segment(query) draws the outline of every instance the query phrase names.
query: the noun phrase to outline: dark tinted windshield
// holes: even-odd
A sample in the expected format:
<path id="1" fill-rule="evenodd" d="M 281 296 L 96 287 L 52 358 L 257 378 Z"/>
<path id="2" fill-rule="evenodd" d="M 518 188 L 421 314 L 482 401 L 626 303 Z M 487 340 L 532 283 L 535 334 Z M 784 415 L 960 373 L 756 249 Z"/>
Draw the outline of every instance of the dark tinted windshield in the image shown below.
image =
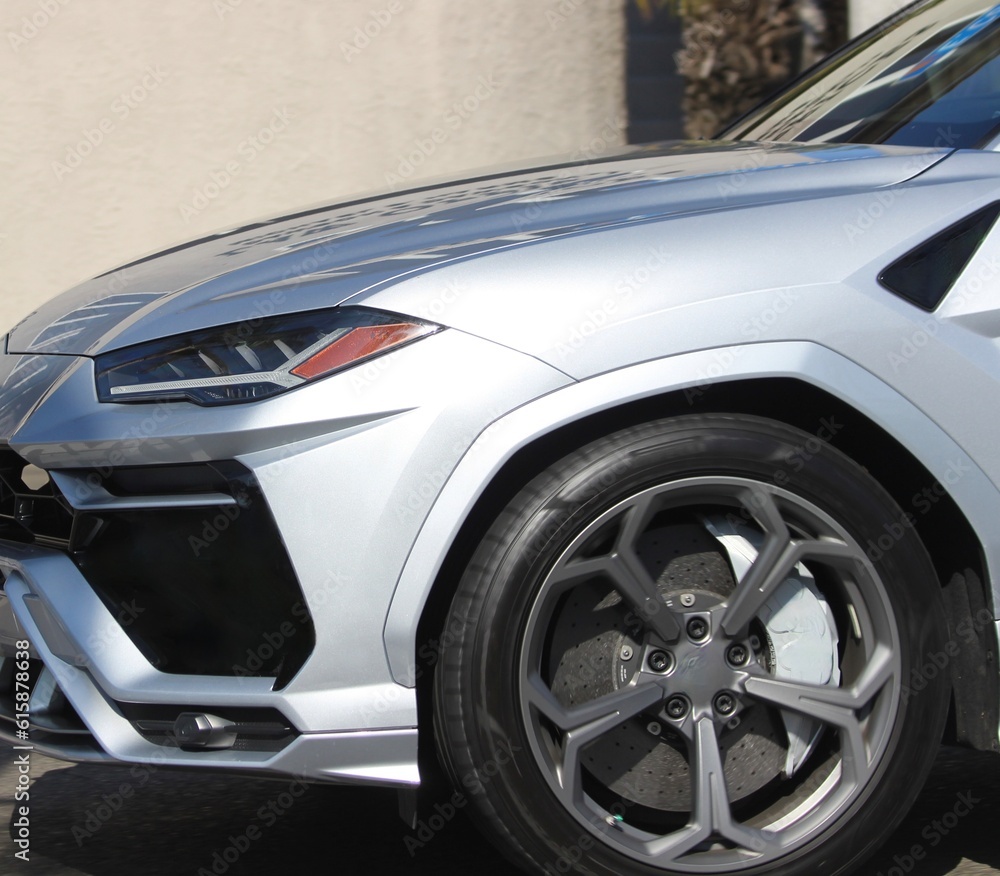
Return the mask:
<path id="1" fill-rule="evenodd" d="M 993 138 L 1000 128 L 1000 4 L 969 0 L 932 0 L 918 4 L 841 52 L 723 134 L 723 138 L 752 140 L 871 143 L 958 148 L 980 147 Z"/>

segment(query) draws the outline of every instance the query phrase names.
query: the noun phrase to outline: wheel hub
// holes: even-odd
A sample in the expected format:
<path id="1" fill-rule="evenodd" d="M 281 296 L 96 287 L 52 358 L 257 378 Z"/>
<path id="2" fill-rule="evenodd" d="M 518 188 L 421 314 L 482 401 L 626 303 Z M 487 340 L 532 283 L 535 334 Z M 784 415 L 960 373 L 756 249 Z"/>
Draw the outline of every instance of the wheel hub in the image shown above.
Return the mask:
<path id="1" fill-rule="evenodd" d="M 720 519 L 707 519 L 701 524 L 672 525 L 647 532 L 639 544 L 645 563 L 660 572 L 657 582 L 664 604 L 676 614 L 682 633 L 672 644 L 628 627 L 628 613 L 618 594 L 590 586 L 576 589 L 555 632 L 553 654 L 561 655 L 553 673 L 553 691 L 566 706 L 583 703 L 636 683 L 661 683 L 664 693 L 660 707 L 625 723 L 590 747 L 584 761 L 594 776 L 614 792 L 641 805 L 667 811 L 686 811 L 692 803 L 683 724 L 707 716 L 716 723 L 727 783 L 733 803 L 757 792 L 780 775 L 791 776 L 815 746 L 821 727 L 803 716 L 751 705 L 742 693 L 753 668 L 763 668 L 775 676 L 824 684 L 834 679 L 836 639 L 826 606 L 807 571 L 801 569 L 769 600 L 755 625 L 760 634 L 734 640 L 723 632 L 722 619 L 737 582 L 757 555 L 759 540 L 754 532 Z"/>
<path id="2" fill-rule="evenodd" d="M 674 872 L 708 872 L 768 866 L 813 840 L 862 795 L 889 749 L 900 703 L 901 664 L 898 633 L 888 588 L 851 529 L 809 499 L 756 477 L 696 475 L 635 490 L 570 529 L 550 548 L 518 642 L 521 713 L 532 757 L 559 803 L 602 842 L 629 857 Z M 774 452 L 760 463 L 770 465 L 781 456 Z"/>

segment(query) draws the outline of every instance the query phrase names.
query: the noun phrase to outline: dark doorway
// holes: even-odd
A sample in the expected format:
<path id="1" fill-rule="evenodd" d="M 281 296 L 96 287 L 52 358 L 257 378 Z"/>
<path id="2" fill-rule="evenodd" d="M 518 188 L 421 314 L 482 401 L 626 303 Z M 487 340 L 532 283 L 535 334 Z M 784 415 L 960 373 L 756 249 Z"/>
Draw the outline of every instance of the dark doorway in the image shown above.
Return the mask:
<path id="1" fill-rule="evenodd" d="M 682 49 L 682 24 L 679 18 L 669 12 L 662 3 L 638 3 L 634 0 L 627 2 L 627 77 L 626 88 L 629 119 L 628 142 L 633 144 L 681 138 L 683 134 L 682 104 L 684 81 L 677 70 L 674 55 Z"/>

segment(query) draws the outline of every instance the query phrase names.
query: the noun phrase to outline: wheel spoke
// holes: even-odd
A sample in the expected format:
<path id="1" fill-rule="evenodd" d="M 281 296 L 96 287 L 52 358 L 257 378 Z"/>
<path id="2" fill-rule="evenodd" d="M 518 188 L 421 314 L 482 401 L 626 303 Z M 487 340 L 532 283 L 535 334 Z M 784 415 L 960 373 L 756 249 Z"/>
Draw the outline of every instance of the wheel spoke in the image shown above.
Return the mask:
<path id="1" fill-rule="evenodd" d="M 824 830 L 873 780 L 897 719 L 901 672 L 899 638 L 883 584 L 844 522 L 795 493 L 747 476 L 694 476 L 634 492 L 578 528 L 553 562 L 532 607 L 520 660 L 521 712 L 527 722 L 532 752 L 557 800 L 587 828 L 600 832 L 608 844 L 645 865 L 672 871 L 733 870 L 774 864 Z M 720 743 L 717 693 L 726 690 L 740 690 L 744 703 L 807 725 L 787 732 L 801 750 L 800 766 L 821 735 L 839 752 L 835 763 L 812 756 L 806 778 L 781 785 L 789 803 L 775 813 L 747 782 L 736 781 L 744 751 L 725 752 Z M 688 712 L 671 726 L 686 739 L 687 755 L 675 745 L 662 774 L 683 757 L 690 773 L 690 813 L 656 828 L 648 820 L 629 814 L 628 803 L 644 804 L 646 797 L 631 791 L 632 772 L 657 775 L 654 762 L 634 764 L 627 754 L 631 734 L 650 721 L 662 722 L 667 697 L 685 695 Z M 714 599 L 699 591 L 693 599 L 670 592 L 676 611 L 662 598 L 658 570 L 674 556 L 701 549 L 694 535 L 689 546 L 683 528 L 700 522 L 728 553 L 730 572 Z M 612 650 L 608 679 L 632 678 L 630 685 L 587 702 L 563 705 L 564 673 L 571 673 L 592 641 Z M 732 645 L 753 637 L 757 619 L 788 662 L 770 672 L 759 662 L 730 656 Z M 684 632 L 694 606 L 712 616 L 713 635 L 702 641 Z M 774 784 L 789 777 L 788 758 L 778 752 L 756 781 Z M 646 656 L 656 649 L 670 651 L 674 669 L 656 675 Z M 608 645 L 596 637 L 610 624 L 623 638 Z M 673 770 L 663 792 L 674 794 L 681 774 Z M 616 807 L 607 801 L 621 799 L 627 806 L 618 817 Z M 590 613 L 613 607 L 615 611 L 593 618 Z M 546 666 L 554 666 L 552 684 L 546 681 Z M 641 660 L 625 655 L 625 641 Z M 726 509 L 746 512 L 734 521 Z M 793 655 L 790 641 L 802 644 Z"/>
<path id="2" fill-rule="evenodd" d="M 648 844 L 647 848 L 649 853 L 656 863 L 662 866 L 669 866 L 682 857 L 692 852 L 695 848 L 709 839 L 711 833 L 703 827 L 694 824 L 690 824 L 681 829 Z"/>
<path id="3" fill-rule="evenodd" d="M 615 544 L 610 553 L 602 556 L 567 562 L 553 571 L 548 579 L 552 584 L 561 585 L 560 590 L 589 578 L 600 576 L 607 578 L 615 589 L 632 607 L 646 625 L 665 642 L 675 642 L 681 632 L 680 625 L 671 610 L 662 599 L 655 581 L 635 552 L 634 544 L 645 525 L 653 498 L 647 497 L 624 511 Z"/>
<path id="4" fill-rule="evenodd" d="M 735 594 L 722 620 L 722 628 L 729 636 L 737 636 L 745 626 L 749 624 L 769 597 L 771 591 L 787 577 L 787 571 L 794 567 L 790 562 L 792 539 L 772 494 L 760 489 L 744 491 L 740 496 L 741 503 L 752 512 L 765 533 L 765 539 L 754 562 L 739 583 Z"/>
<path id="5" fill-rule="evenodd" d="M 614 588 L 641 618 L 642 622 L 666 642 L 675 642 L 680 634 L 680 626 L 672 611 L 662 599 L 652 578 L 630 548 L 624 548 L 605 556 L 582 560 L 567 564 L 553 573 L 553 580 L 561 584 L 570 584 L 600 575 L 606 577 Z"/>
<path id="6" fill-rule="evenodd" d="M 728 811 L 729 806 L 721 756 L 712 721 L 706 717 L 695 722 L 690 769 L 692 784 L 692 809 L 690 821 L 684 830 L 669 835 L 650 844 L 650 852 L 663 864 L 668 864 L 689 853 L 699 845 L 709 840 L 715 831 L 717 813 L 722 806 Z"/>
<path id="7" fill-rule="evenodd" d="M 865 670 L 856 683 L 847 688 L 816 685 L 776 679 L 768 676 L 752 676 L 745 681 L 746 692 L 754 698 L 782 708 L 807 715 L 838 727 L 846 727 L 857 719 L 853 714 L 867 706 L 893 677 L 895 660 L 890 647 L 882 645 L 876 648 Z"/>
<path id="8" fill-rule="evenodd" d="M 662 640 L 667 643 L 676 641 L 681 632 L 681 627 L 673 612 L 666 604 L 660 595 L 655 581 L 631 548 L 622 546 L 614 556 L 616 573 L 614 580 L 616 588 L 640 616 L 643 622 Z"/>
<path id="9" fill-rule="evenodd" d="M 628 687 L 577 707 L 567 708 L 560 704 L 545 683 L 536 672 L 529 677 L 526 689 L 526 699 L 564 733 L 561 762 L 556 764 L 558 778 L 564 793 L 575 801 L 580 793 L 580 756 L 585 747 L 626 720 L 662 702 L 663 690 L 656 683 Z"/>
<path id="10" fill-rule="evenodd" d="M 757 676 L 747 679 L 745 685 L 747 693 L 752 697 L 780 708 L 807 715 L 840 730 L 844 749 L 842 759 L 846 779 L 855 784 L 861 783 L 869 773 L 869 754 L 858 712 L 867 707 L 895 676 L 895 658 L 889 646 L 881 645 L 876 648 L 859 680 L 847 688 L 818 686 Z"/>
<path id="11" fill-rule="evenodd" d="M 778 851 L 781 845 L 775 834 L 746 827 L 733 820 L 723 764 L 714 722 L 708 715 L 699 719 L 694 725 L 692 762 L 691 767 L 693 807 L 689 824 L 682 830 L 650 844 L 650 851 L 662 863 L 668 864 L 693 851 L 697 846 L 714 838 L 722 838 L 753 854 Z"/>
<path id="12" fill-rule="evenodd" d="M 702 717 L 695 725 L 692 771 L 693 780 L 692 785 L 693 802 L 692 823 L 701 827 L 708 836 L 718 833 L 731 821 L 728 791 L 725 781 L 724 768 L 714 722 L 710 717 Z"/>
<path id="13" fill-rule="evenodd" d="M 582 705 L 568 708 L 562 705 L 537 673 L 532 673 L 525 688 L 528 702 L 564 732 L 576 734 L 575 738 L 590 742 L 611 727 L 648 709 L 662 701 L 665 694 L 658 684 L 633 685 L 595 699 Z M 601 729 L 607 722 L 608 728 Z"/>
<path id="14" fill-rule="evenodd" d="M 631 547 L 635 545 L 649 522 L 651 510 L 657 498 L 656 494 L 648 493 L 637 498 L 624 513 L 623 518 L 616 541 L 616 547 L 619 551 L 623 547 Z"/>
<path id="15" fill-rule="evenodd" d="M 729 636 L 738 636 L 757 615 L 774 592 L 791 574 L 798 564 L 809 559 L 840 562 L 854 562 L 858 560 L 857 551 L 842 541 L 834 539 L 793 540 L 782 521 L 779 528 L 769 528 L 765 541 L 757 557 L 739 584 L 735 596 L 723 616 L 722 627 Z M 769 503 L 775 513 L 779 514 L 772 499 Z"/>

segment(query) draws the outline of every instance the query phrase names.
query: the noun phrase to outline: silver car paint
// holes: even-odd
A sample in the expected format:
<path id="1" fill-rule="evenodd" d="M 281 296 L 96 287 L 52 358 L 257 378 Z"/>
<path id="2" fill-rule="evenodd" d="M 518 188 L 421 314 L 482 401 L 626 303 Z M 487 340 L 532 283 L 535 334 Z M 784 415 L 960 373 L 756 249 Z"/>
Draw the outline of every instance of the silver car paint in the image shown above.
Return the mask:
<path id="1" fill-rule="evenodd" d="M 474 444 L 444 488 L 426 522 L 403 570 L 386 626 L 386 643 L 394 677 L 402 683 L 413 683 L 416 621 L 443 559 L 442 547 L 452 544 L 461 523 L 488 482 L 517 450 L 556 428 L 629 401 L 658 396 L 665 387 L 697 394 L 706 383 L 767 377 L 797 377 L 837 397 L 849 398 L 860 412 L 895 435 L 949 491 L 963 509 L 982 543 L 990 570 L 1000 569 L 1000 534 L 994 524 L 1000 511 L 1000 490 L 946 432 L 915 405 L 878 377 L 841 355 L 813 342 L 788 341 L 709 349 L 645 363 L 580 382 L 518 409 L 492 426 Z M 999 597 L 994 587 L 994 606 Z"/>
<path id="2" fill-rule="evenodd" d="M 242 678 L 166 677 L 143 659 L 70 562 L 54 552 L 20 553 L 4 544 L 0 564 L 15 571 L 8 588 L 15 612 L 49 666 L 78 667 L 63 687 L 99 741 L 115 758 L 141 760 L 155 749 L 107 709 L 105 695 L 143 702 L 277 704 L 307 735 L 278 758 L 242 758 L 240 767 L 287 770 L 307 745 L 311 775 L 405 783 L 417 781 L 413 660 L 420 609 L 460 523 L 488 480 L 518 447 L 562 424 L 626 400 L 742 376 L 796 376 L 844 397 L 903 442 L 936 478 L 963 471 L 951 491 L 983 541 L 992 570 L 1000 559 L 1000 539 L 989 529 L 1000 511 L 1000 463 L 981 430 L 998 393 L 995 350 L 986 343 L 972 361 L 962 345 L 992 322 L 996 307 L 962 300 L 953 316 L 929 317 L 877 287 L 877 271 L 934 231 L 996 197 L 996 160 L 932 150 L 756 149 L 740 146 L 683 157 L 677 152 L 567 172 L 573 183 L 560 198 L 551 198 L 552 174 L 447 189 L 457 205 L 451 241 L 424 252 L 409 246 L 434 227 L 420 198 L 387 200 L 370 215 L 303 224 L 205 244 L 126 271 L 135 295 L 91 305 L 105 278 L 43 308 L 12 333 L 9 350 L 60 352 L 59 357 L 4 356 L 1 375 L 52 362 L 52 369 L 28 377 L 25 399 L 0 420 L 4 439 L 30 462 L 60 472 L 75 502 L 95 501 L 77 467 L 237 458 L 255 471 L 288 549 L 319 631 L 316 651 L 285 691 L 273 692 Z M 89 354 L 177 331 L 226 322 L 269 301 L 278 310 L 306 309 L 345 300 L 436 319 L 452 328 L 380 360 L 264 402 L 212 410 L 188 405 L 100 405 Z M 285 277 L 304 247 L 316 249 L 348 227 L 362 253 L 365 233 L 349 223 L 389 221 L 395 209 L 413 213 L 398 229 L 401 245 L 372 241 L 369 261 L 323 265 L 347 276 Z M 488 185 L 492 213 L 474 240 L 460 239 Z M 922 350 L 898 367 L 887 354 L 924 331 Z M 257 264 L 255 246 L 283 246 L 291 260 Z M 179 762 L 230 763 L 236 755 L 174 753 Z M 510 225 L 520 215 L 533 224 L 524 239 L 512 239 Z M 200 284 L 206 255 L 219 263 L 217 279 Z M 736 271 L 720 271 L 719 240 Z M 943 368 L 953 372 L 946 392 L 934 385 Z M 637 286 L 628 279 L 641 266 L 650 276 Z M 668 254 L 654 268 L 646 261 L 666 245 Z M 602 179 L 609 189 L 600 196 L 585 193 Z"/>
<path id="3" fill-rule="evenodd" d="M 420 780 L 416 766 L 416 729 L 408 728 L 341 733 L 304 733 L 280 753 L 219 751 L 193 754 L 147 742 L 106 700 L 110 692 L 126 697 L 131 687 L 117 688 L 114 679 L 105 677 L 84 653 L 70 654 L 72 631 L 52 629 L 56 622 L 48 606 L 61 607 L 71 626 L 93 629 L 95 625 L 116 638 L 108 650 L 121 665 L 114 672 L 119 677 L 132 674 L 128 684 L 153 685 L 141 688 L 157 696 L 156 702 L 191 702 L 187 697 L 204 695 L 217 704 L 274 704 L 276 697 L 268 695 L 269 682 L 259 679 L 243 679 L 239 689 L 203 680 L 185 688 L 182 676 L 157 689 L 156 684 L 170 677 L 154 672 L 138 652 L 130 652 L 130 644 L 113 618 L 81 579 L 73 580 L 73 570 L 44 570 L 46 582 L 31 580 L 26 570 L 58 559 L 49 552 L 20 551 L 12 549 L 2 563 L 9 576 L 5 587 L 17 619 L 45 665 L 53 671 L 61 687 L 107 754 L 70 753 L 73 760 L 142 762 L 181 767 L 225 767 L 291 774 L 307 779 L 403 786 L 415 785 Z M 52 749 L 43 742 L 34 741 L 35 750 L 66 758 L 66 749 Z M 284 699 L 281 706 L 294 715 L 294 706 Z M 49 648 L 53 641 L 64 646 L 57 653 Z M 104 664 L 114 667 L 110 658 Z"/>
<path id="4" fill-rule="evenodd" d="M 449 330 L 384 359 L 367 379 L 364 371 L 345 373 L 268 402 L 216 411 L 230 428 L 213 431 L 211 415 L 197 432 L 191 425 L 209 411 L 188 405 L 166 406 L 161 418 L 148 406 L 112 406 L 118 416 L 107 419 L 95 403 L 90 416 L 78 412 L 73 401 L 82 388 L 69 382 L 47 400 L 11 443 L 27 459 L 46 468 L 119 465 L 140 461 L 164 463 L 235 457 L 253 469 L 285 542 L 317 627 L 324 631 L 311 658 L 281 696 L 300 726 L 311 729 L 338 730 L 413 724 L 412 696 L 396 710 L 366 708 L 382 694 L 370 686 L 390 683 L 381 639 L 385 613 L 401 567 L 437 489 L 478 434 L 500 414 L 569 382 L 567 377 L 525 355 Z M 115 638 L 117 651 L 109 649 L 106 617 L 75 615 L 73 638 L 111 696 L 133 702 L 183 702 L 185 686 L 178 677 L 165 676 L 146 665 L 123 632 Z M 92 484 L 68 470 L 60 475 L 68 500 L 81 508 L 94 500 Z M 89 588 L 67 559 L 53 579 L 74 581 L 67 593 Z M 47 441 L 67 415 L 77 423 L 75 440 Z M 246 694 L 245 680 L 232 678 L 214 682 L 218 696 L 228 689 Z M 310 420 L 325 411 L 354 409 L 352 418 Z M 39 595 L 47 599 L 45 578 L 39 577 Z M 153 498 L 147 506 L 162 507 L 165 503 Z M 55 610 L 62 617 L 70 602 Z M 319 482 L 329 489 L 309 489 Z"/>
<path id="5" fill-rule="evenodd" d="M 803 199 L 822 191 L 890 185 L 912 177 L 945 157 L 947 149 L 883 149 L 877 147 L 772 145 L 762 146 L 707 144 L 703 147 L 677 146 L 636 151 L 629 159 L 540 171 L 377 198 L 270 223 L 263 229 L 211 238 L 89 281 L 45 304 L 11 331 L 8 351 L 86 355 L 204 327 L 339 304 L 364 291 L 432 271 L 442 265 L 496 250 L 521 248 L 553 236 L 570 235 L 602 226 L 627 225 L 649 217 L 678 215 L 779 199 Z M 433 318 L 433 295 L 425 310 Z M 733 197 L 720 203 L 720 189 Z"/>

